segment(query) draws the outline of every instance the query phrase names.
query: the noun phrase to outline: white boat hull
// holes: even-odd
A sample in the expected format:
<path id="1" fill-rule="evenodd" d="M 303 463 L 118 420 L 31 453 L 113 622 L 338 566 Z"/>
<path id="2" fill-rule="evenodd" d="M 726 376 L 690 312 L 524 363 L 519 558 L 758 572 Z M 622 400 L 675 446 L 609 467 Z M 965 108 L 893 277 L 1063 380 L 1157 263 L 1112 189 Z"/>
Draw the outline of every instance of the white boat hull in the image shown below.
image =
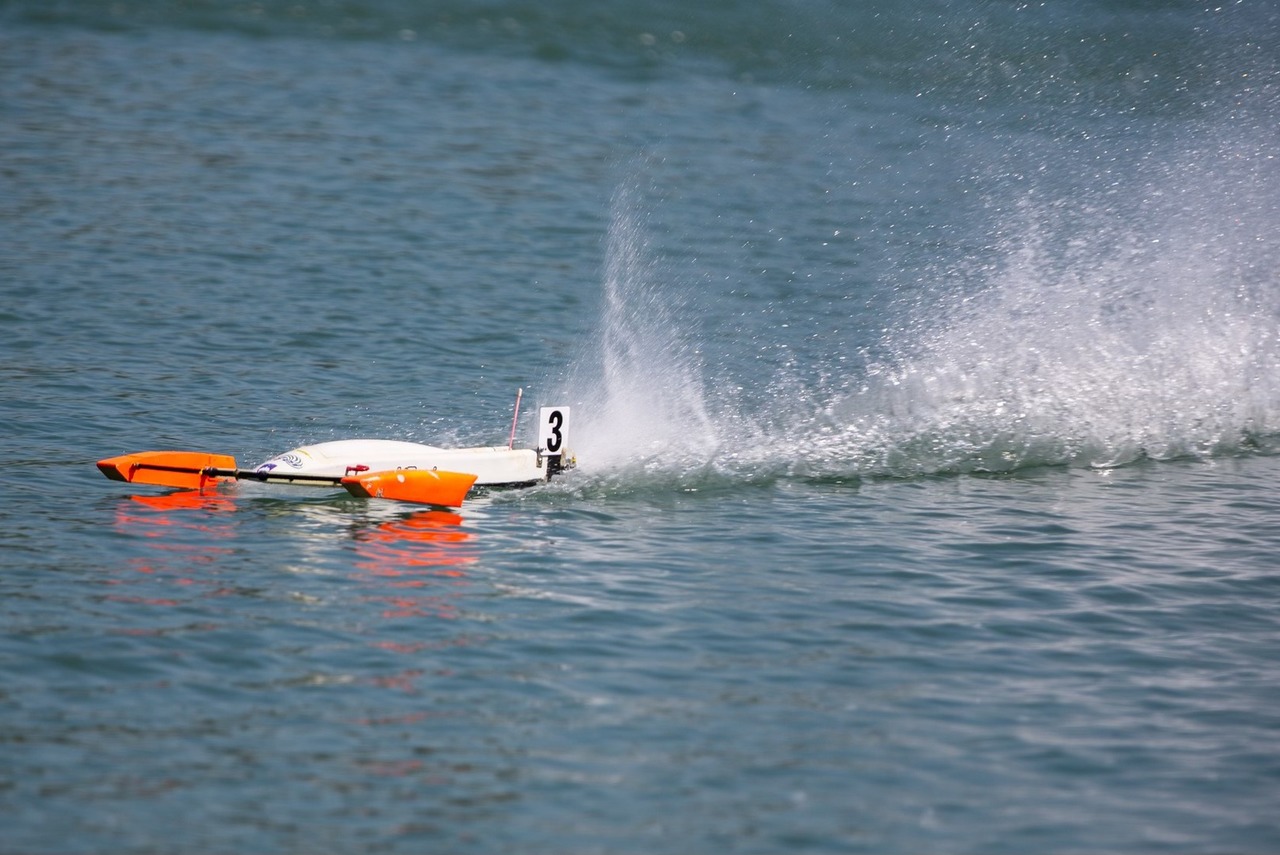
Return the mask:
<path id="1" fill-rule="evenodd" d="M 532 449 L 513 449 L 503 446 L 448 449 L 422 444 L 391 440 L 357 439 L 326 442 L 297 448 L 268 459 L 253 471 L 264 480 L 287 480 L 292 476 L 316 476 L 340 478 L 357 472 L 403 469 L 436 470 L 476 475 L 475 486 L 527 486 L 547 479 L 549 457 Z"/>

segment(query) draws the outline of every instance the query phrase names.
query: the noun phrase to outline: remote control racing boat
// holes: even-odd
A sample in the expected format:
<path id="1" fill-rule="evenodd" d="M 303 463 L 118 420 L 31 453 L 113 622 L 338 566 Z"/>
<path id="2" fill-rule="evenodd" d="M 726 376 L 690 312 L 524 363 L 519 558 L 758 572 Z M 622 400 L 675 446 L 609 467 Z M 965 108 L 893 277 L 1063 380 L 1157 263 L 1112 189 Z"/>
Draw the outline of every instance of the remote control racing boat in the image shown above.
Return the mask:
<path id="1" fill-rule="evenodd" d="M 225 480 L 249 480 L 267 483 L 344 488 L 353 495 L 457 508 L 474 487 L 524 487 L 543 482 L 574 463 L 565 448 L 570 409 L 566 407 L 544 407 L 540 409 L 538 447 L 531 449 L 514 448 L 514 435 L 520 407 L 518 397 L 509 445 L 450 449 L 409 442 L 372 439 L 341 440 L 300 447 L 271 458 L 254 469 L 240 469 L 231 455 L 189 451 L 148 451 L 104 459 L 96 465 L 111 480 L 201 490 Z"/>

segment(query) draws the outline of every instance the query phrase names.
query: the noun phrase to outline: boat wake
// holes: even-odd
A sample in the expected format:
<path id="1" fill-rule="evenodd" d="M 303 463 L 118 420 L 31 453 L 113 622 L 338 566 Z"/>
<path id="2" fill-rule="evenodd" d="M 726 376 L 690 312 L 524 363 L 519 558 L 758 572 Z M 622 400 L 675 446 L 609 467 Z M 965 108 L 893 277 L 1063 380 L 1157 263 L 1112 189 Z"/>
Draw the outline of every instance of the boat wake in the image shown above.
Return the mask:
<path id="1" fill-rule="evenodd" d="M 747 350 L 709 354 L 702 343 L 732 338 L 704 335 L 689 309 L 673 274 L 650 249 L 640 192 L 621 189 L 614 200 L 598 339 L 579 361 L 568 384 L 580 400 L 575 445 L 584 469 L 604 477 L 641 474 L 662 479 L 908 477 L 938 473 L 1005 472 L 1039 466 L 1114 467 L 1142 460 L 1280 452 L 1280 227 L 1274 214 L 1280 194 L 1274 164 L 1260 145 L 1244 156 L 1234 146 L 1201 146 L 1182 159 L 1152 159 L 1135 170 L 1121 189 L 1065 200 L 1060 184 L 1049 202 L 1040 187 L 1019 186 L 1016 203 L 991 207 L 991 230 L 982 262 L 959 257 L 934 261 L 926 286 L 903 297 L 897 321 L 853 352 L 828 353 L 814 370 L 784 369 L 760 384 Z"/>

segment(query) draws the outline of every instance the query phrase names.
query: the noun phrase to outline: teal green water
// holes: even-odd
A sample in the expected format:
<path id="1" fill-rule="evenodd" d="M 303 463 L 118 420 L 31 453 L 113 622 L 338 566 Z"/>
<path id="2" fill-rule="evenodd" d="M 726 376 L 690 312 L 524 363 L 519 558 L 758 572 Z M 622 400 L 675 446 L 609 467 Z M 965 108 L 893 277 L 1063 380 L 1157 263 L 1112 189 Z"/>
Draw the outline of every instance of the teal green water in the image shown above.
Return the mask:
<path id="1" fill-rule="evenodd" d="M 1012 3 L 734 4 L 302 2 L 7 2 L 0 5 L 0 435 L 6 475 L 0 510 L 0 852 L 778 852 L 1275 851 L 1280 780 L 1280 444 L 1280 179 L 1274 154 L 1280 19 L 1269 4 L 1087 3 L 1062 9 Z M 571 404 L 578 469 L 539 489 L 481 495 L 455 514 L 254 484 L 199 498 L 105 481 L 92 465 L 100 457 L 160 446 L 228 452 L 247 465 L 304 443 L 363 436 L 452 444 L 504 443 L 520 386 L 527 439 L 537 404 Z"/>

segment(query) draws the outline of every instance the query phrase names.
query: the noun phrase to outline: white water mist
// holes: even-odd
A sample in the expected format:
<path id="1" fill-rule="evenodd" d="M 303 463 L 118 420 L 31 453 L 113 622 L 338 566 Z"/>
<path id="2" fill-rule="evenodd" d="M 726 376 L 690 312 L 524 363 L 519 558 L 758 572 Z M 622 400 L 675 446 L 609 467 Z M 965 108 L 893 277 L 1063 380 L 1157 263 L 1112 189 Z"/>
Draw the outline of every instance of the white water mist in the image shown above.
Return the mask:
<path id="1" fill-rule="evenodd" d="M 575 413 L 575 450 L 586 469 L 640 468 L 667 470 L 699 465 L 713 456 L 721 441 L 716 419 L 707 410 L 696 325 L 691 324 L 683 291 L 668 275 L 651 251 L 646 221 L 636 187 L 624 186 L 613 199 L 603 279 L 603 301 L 598 335 L 589 354 L 576 368 L 569 389 L 583 400 Z"/>
<path id="2" fill-rule="evenodd" d="M 875 359 L 806 350 L 821 365 L 790 366 L 764 377 L 751 353 L 786 345 L 777 324 L 762 324 L 750 343 L 727 335 L 705 335 L 688 302 L 689 289 L 650 245 L 643 198 L 634 187 L 623 188 L 613 200 L 598 337 L 576 367 L 569 393 L 578 402 L 574 445 L 585 471 L 638 471 L 681 478 L 712 473 L 732 479 L 787 476 L 838 478 L 1013 470 L 1036 465 L 1116 466 L 1144 458 L 1165 459 L 1272 451 L 1280 441 L 1280 177 L 1265 146 L 1242 147 L 1238 138 L 1199 145 L 1182 158 L 1147 158 L 1101 193 L 1073 195 L 1068 174 L 1078 153 L 1057 153 L 1056 169 L 1034 187 L 996 182 L 987 253 L 980 264 L 962 255 L 961 242 L 943 250 L 934 266 L 932 297 L 913 291 L 913 306 L 880 342 L 863 342 Z M 709 340 L 734 352 L 702 353 Z"/>
<path id="3" fill-rule="evenodd" d="M 882 344 L 893 357 L 872 365 L 859 389 L 831 404 L 827 429 L 814 452 L 830 461 L 855 461 L 863 472 L 1003 471 L 1039 464 L 1115 466 L 1146 457 L 1160 459 L 1237 453 L 1273 443 L 1280 430 L 1280 281 L 1277 277 L 1278 243 L 1274 212 L 1275 171 L 1266 159 L 1209 168 L 1202 150 L 1195 157 L 1167 163 L 1125 186 L 1132 196 L 1103 206 L 1026 197 L 1006 224 L 1002 260 L 979 278 L 955 268 L 939 272 L 967 285 L 947 291 L 930 315 Z"/>

